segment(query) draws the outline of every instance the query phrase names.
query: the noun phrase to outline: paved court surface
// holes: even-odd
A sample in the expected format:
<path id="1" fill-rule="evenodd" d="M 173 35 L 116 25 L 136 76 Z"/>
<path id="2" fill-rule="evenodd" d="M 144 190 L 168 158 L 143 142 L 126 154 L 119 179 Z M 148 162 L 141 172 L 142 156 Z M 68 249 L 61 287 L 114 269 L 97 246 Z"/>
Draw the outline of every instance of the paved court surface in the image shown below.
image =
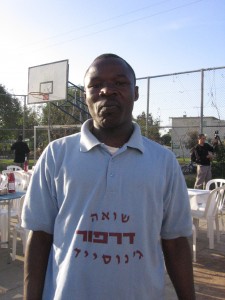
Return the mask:
<path id="1" fill-rule="evenodd" d="M 221 234 L 221 243 L 215 243 L 215 250 L 208 250 L 208 241 L 206 235 L 205 223 L 200 223 L 200 229 L 197 240 L 197 261 L 194 265 L 194 270 L 196 294 L 196 300 L 225 300 L 225 234 Z M 21 254 L 21 244 L 18 248 L 18 255 L 16 260 L 10 264 L 7 263 L 7 253 L 5 249 L 0 249 L 0 300 L 23 299 L 23 258 Z M 172 285 L 167 275 L 166 276 L 166 300 L 175 300 L 177 299 Z M 192 242 L 191 238 L 189 242 Z"/>

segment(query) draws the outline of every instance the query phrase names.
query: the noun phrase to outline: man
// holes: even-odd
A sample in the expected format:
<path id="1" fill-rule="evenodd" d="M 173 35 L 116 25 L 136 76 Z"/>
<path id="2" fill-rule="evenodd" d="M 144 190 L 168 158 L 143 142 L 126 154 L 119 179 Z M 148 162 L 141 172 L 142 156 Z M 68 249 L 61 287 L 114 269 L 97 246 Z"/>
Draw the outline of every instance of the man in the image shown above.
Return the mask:
<path id="1" fill-rule="evenodd" d="M 20 166 L 23 167 L 23 165 L 25 161 L 25 158 L 26 156 L 28 160 L 28 156 L 30 152 L 30 150 L 26 142 L 23 141 L 23 139 L 22 135 L 19 135 L 18 140 L 11 146 L 11 150 L 15 151 L 15 155 L 14 162 Z"/>
<path id="2" fill-rule="evenodd" d="M 211 160 L 213 159 L 213 155 L 214 149 L 212 146 L 207 143 L 205 143 L 206 138 L 204 134 L 200 133 L 198 137 L 198 143 L 194 148 L 192 158 L 193 156 L 195 157 L 195 161 L 197 164 L 197 175 L 195 183 L 194 188 L 199 189 L 203 189 L 208 181 L 212 178 L 211 167 Z"/>
<path id="3" fill-rule="evenodd" d="M 113 54 L 105 54 L 96 58 L 86 72 L 84 82 L 86 100 L 92 119 L 85 122 L 80 133 L 60 139 L 51 143 L 39 159 L 33 175 L 33 180 L 28 190 L 23 215 L 23 226 L 32 230 L 28 242 L 25 263 L 25 299 L 55 299 L 104 300 L 163 299 L 164 277 L 164 266 L 163 253 L 169 275 L 175 287 L 179 299 L 195 299 L 194 291 L 192 263 L 190 248 L 186 237 L 192 234 L 192 224 L 186 186 L 178 164 L 173 154 L 154 142 L 141 136 L 139 125 L 132 122 L 132 112 L 134 103 L 138 98 L 138 89 L 133 69 L 125 60 Z"/>

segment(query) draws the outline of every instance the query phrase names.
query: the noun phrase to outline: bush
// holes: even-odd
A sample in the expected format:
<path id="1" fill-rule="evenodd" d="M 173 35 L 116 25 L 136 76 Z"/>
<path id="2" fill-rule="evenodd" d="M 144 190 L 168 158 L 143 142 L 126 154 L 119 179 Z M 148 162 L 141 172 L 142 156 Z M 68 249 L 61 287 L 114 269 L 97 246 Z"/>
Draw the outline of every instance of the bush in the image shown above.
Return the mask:
<path id="1" fill-rule="evenodd" d="M 194 188 L 195 181 L 196 179 L 196 175 L 194 174 L 190 174 L 188 175 L 183 176 L 185 177 L 185 180 L 188 188 Z"/>
<path id="2" fill-rule="evenodd" d="M 218 163 L 220 162 L 216 163 L 213 163 L 212 166 L 212 178 L 225 178 L 225 163 L 223 162 Z"/>

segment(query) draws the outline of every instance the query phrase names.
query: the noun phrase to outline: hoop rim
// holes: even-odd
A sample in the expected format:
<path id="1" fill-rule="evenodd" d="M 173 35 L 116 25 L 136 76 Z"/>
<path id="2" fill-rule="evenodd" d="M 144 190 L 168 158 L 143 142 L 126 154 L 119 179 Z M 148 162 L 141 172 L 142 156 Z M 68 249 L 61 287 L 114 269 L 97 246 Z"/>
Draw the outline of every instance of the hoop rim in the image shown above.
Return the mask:
<path id="1" fill-rule="evenodd" d="M 49 95 L 49 93 L 37 92 L 29 92 L 30 95 Z"/>
<path id="2" fill-rule="evenodd" d="M 43 98 L 41 99 L 45 100 L 49 100 L 49 93 L 37 92 L 29 92 L 29 95 L 34 96 L 42 96 Z"/>

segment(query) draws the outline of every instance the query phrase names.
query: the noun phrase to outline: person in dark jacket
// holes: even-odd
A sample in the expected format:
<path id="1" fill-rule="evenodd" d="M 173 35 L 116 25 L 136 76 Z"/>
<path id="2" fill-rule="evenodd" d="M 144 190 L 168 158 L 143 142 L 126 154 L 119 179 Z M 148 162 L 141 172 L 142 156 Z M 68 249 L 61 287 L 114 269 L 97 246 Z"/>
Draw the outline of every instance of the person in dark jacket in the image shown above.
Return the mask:
<path id="1" fill-rule="evenodd" d="M 195 161 L 197 164 L 197 175 L 195 183 L 194 188 L 199 189 L 203 189 L 208 181 L 212 178 L 211 166 L 211 162 L 213 158 L 214 149 L 213 146 L 212 146 L 205 142 L 206 138 L 204 134 L 200 133 L 198 137 L 198 144 L 194 147 L 193 152 L 194 150 L 193 154 L 195 157 Z"/>
<path id="2" fill-rule="evenodd" d="M 15 151 L 15 155 L 14 162 L 20 166 L 22 167 L 24 163 L 25 159 L 26 156 L 28 161 L 29 157 L 30 150 L 26 142 L 23 141 L 23 139 L 22 135 L 19 135 L 18 140 L 11 146 L 11 150 Z"/>

